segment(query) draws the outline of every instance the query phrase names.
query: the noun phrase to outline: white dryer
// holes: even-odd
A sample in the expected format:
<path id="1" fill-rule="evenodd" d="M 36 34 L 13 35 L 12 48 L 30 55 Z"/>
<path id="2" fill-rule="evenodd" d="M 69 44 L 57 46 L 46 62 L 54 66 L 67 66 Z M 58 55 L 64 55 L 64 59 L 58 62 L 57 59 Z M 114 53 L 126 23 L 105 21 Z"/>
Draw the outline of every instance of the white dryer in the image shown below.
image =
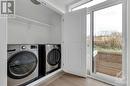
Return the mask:
<path id="1" fill-rule="evenodd" d="M 60 68 L 61 66 L 61 46 L 57 44 L 47 44 L 45 45 L 46 59 L 45 57 L 46 63 L 46 74 L 48 74 Z"/>
<path id="2" fill-rule="evenodd" d="M 18 86 L 31 80 L 37 77 L 38 77 L 38 46 L 36 45 L 8 45 L 8 86 Z"/>

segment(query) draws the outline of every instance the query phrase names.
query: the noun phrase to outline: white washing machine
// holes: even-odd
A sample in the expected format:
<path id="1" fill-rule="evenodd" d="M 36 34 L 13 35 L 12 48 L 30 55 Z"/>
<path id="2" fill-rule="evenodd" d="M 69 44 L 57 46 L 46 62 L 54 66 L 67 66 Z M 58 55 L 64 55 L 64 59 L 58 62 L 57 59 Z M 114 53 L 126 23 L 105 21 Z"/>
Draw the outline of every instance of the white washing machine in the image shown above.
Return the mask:
<path id="1" fill-rule="evenodd" d="M 8 45 L 8 86 L 18 86 L 31 80 L 38 77 L 38 46 L 36 45 Z"/>
<path id="2" fill-rule="evenodd" d="M 60 68 L 61 66 L 61 46 L 57 44 L 47 44 L 45 45 L 46 59 L 45 57 L 46 61 L 46 74 L 48 74 Z"/>

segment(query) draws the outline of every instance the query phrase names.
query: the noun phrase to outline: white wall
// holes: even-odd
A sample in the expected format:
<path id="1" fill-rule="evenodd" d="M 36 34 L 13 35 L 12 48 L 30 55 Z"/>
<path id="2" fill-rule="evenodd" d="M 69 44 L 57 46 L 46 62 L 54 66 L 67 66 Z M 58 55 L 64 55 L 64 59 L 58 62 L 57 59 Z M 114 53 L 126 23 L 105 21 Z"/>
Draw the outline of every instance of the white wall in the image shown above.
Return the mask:
<path id="1" fill-rule="evenodd" d="M 45 43 L 47 43 L 51 41 L 51 35 L 50 37 L 51 28 L 39 26 L 37 25 L 27 24 L 25 23 L 12 20 L 9 20 L 8 23 L 8 44 L 37 44 L 42 43 L 40 44 Z"/>
<path id="2" fill-rule="evenodd" d="M 7 54 L 6 51 L 7 53 L 6 46 L 7 48 L 6 43 L 6 19 L 2 18 L 0 18 L 0 86 L 7 86 Z"/>
<path id="3" fill-rule="evenodd" d="M 16 15 L 24 16 L 25 17 L 36 20 L 40 22 L 46 23 L 52 25 L 52 27 L 50 28 L 45 26 L 44 28 L 44 26 L 34 25 L 31 24 L 31 25 L 16 21 L 10 19 L 8 22 L 8 44 L 30 44 L 39 43 L 37 44 L 42 43 L 61 43 L 61 15 L 50 9 L 44 6 L 35 5 L 31 2 L 29 1 L 31 0 L 16 0 Z"/>
<path id="4" fill-rule="evenodd" d="M 128 85 L 126 86 L 130 86 L 130 0 L 127 0 L 128 9 L 126 10 L 128 11 L 127 15 L 128 19 L 127 17 L 128 21 L 127 20 L 128 24 L 127 22 L 128 28 L 128 34 L 127 32 L 128 36 L 127 35 L 128 39 L 128 62 L 127 60 L 128 64 Z"/>
<path id="5" fill-rule="evenodd" d="M 52 27 L 51 34 L 52 35 L 51 42 L 53 43 L 57 43 L 55 44 L 60 43 L 61 43 L 61 38 L 62 40 L 61 35 L 62 30 L 61 32 L 62 28 L 61 30 L 62 26 L 62 16 L 61 16 L 54 14 L 52 19 L 52 23 L 54 27 Z"/>
<path id="6" fill-rule="evenodd" d="M 51 24 L 51 20 L 54 14 L 55 14 L 59 15 L 57 13 L 48 8 L 44 6 L 36 5 L 31 2 L 31 0 L 15 0 L 15 4 L 16 8 L 15 6 L 16 10 L 16 14 L 19 15 L 29 18 L 37 20 L 41 22 L 45 22 L 46 23 Z"/>

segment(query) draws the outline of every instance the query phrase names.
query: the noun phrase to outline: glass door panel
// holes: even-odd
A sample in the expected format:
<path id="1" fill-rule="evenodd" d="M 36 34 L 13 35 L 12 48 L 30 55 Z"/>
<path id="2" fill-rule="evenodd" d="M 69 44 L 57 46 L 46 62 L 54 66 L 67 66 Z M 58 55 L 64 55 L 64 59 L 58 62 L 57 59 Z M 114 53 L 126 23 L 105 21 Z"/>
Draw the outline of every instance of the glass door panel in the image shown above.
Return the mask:
<path id="1" fill-rule="evenodd" d="M 94 18 L 93 31 L 92 42 L 93 62 L 92 60 L 93 64 L 92 68 L 93 73 L 98 74 L 109 76 L 120 78 L 122 77 L 122 44 L 123 44 L 122 39 L 123 39 L 122 36 L 122 4 L 118 4 L 107 8 L 96 11 L 93 12 L 93 20 Z"/>

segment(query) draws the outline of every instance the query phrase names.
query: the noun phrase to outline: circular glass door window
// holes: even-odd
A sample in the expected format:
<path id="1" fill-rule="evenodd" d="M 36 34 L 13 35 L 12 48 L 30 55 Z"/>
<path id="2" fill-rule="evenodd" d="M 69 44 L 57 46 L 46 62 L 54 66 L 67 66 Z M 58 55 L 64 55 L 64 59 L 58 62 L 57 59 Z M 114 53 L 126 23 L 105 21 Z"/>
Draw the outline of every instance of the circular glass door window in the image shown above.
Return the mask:
<path id="1" fill-rule="evenodd" d="M 23 51 L 19 52 L 13 55 L 8 61 L 8 76 L 15 79 L 19 79 L 24 78 L 31 74 L 33 72 L 34 72 L 35 69 L 37 65 L 37 57 L 34 53 L 27 51 Z"/>
<path id="2" fill-rule="evenodd" d="M 58 64 L 59 64 L 61 58 L 61 54 L 59 50 L 58 49 L 54 49 L 50 51 L 47 56 L 47 61 L 49 65 L 54 66 Z"/>

